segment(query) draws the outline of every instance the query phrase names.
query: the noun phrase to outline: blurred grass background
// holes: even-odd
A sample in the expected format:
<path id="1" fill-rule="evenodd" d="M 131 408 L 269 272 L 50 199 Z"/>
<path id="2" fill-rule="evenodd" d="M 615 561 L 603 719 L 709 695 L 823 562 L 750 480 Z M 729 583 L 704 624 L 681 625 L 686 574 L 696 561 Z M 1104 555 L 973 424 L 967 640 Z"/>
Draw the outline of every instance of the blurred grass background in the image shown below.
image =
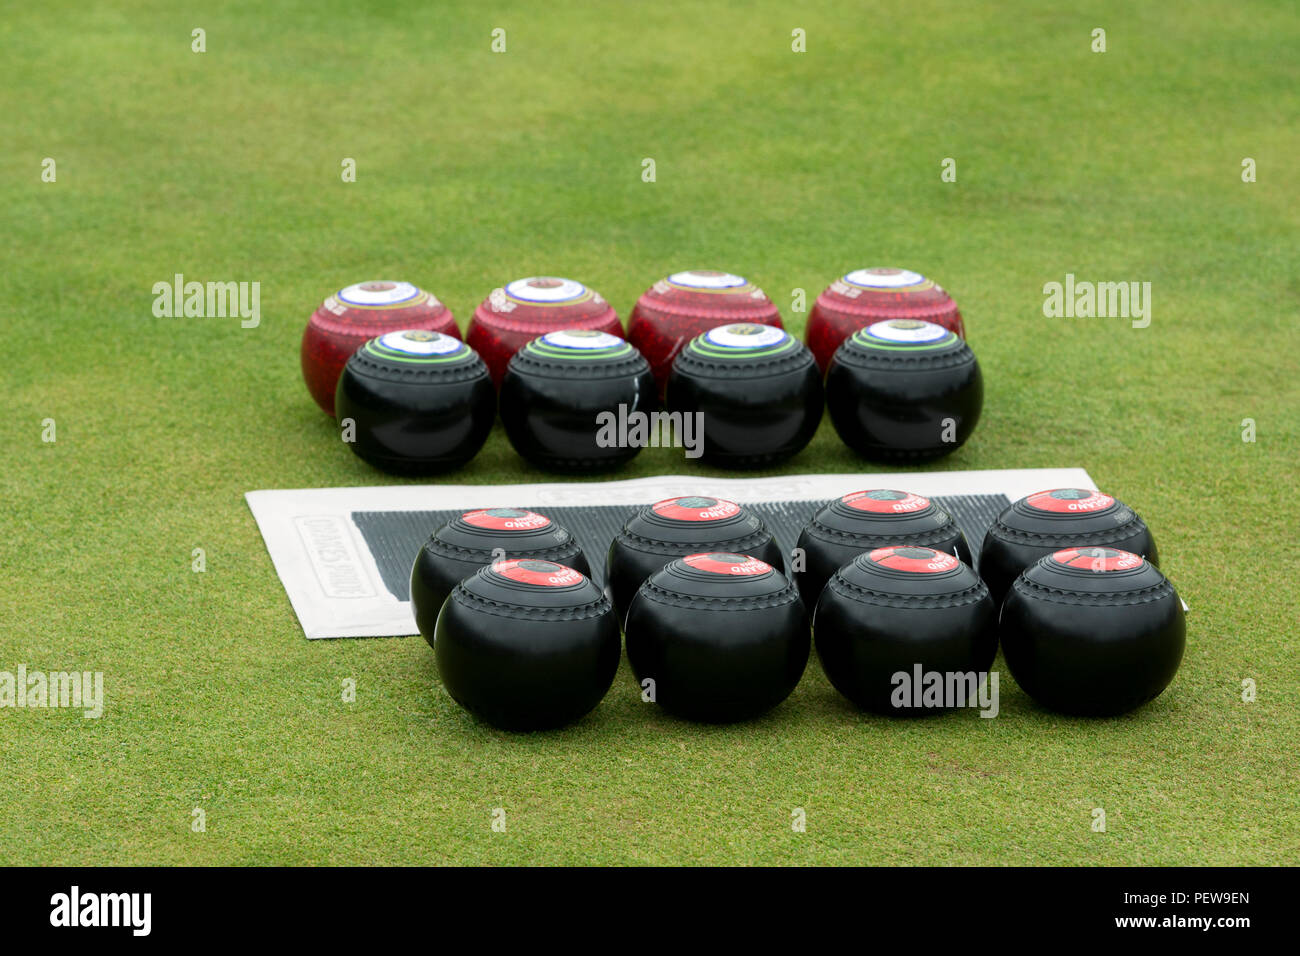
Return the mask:
<path id="1" fill-rule="evenodd" d="M 159 2 L 11 8 L 0 23 L 3 243 L 0 308 L 11 357 L 0 372 L 6 460 L 0 475 L 0 669 L 105 671 L 108 712 L 97 722 L 62 711 L 0 711 L 0 863 L 825 863 L 1164 864 L 1300 862 L 1298 587 L 1300 220 L 1300 11 L 1287 2 L 1087 3 L 1068 8 L 921 2 L 711 5 L 702 3 L 328 3 L 208 3 L 200 14 Z M 406 278 L 435 291 L 464 322 L 490 289 L 520 275 L 567 274 L 598 288 L 626 317 L 637 295 L 666 272 L 695 267 L 739 271 L 765 287 L 801 334 L 790 298 L 862 265 L 900 265 L 931 275 L 956 296 L 986 375 L 986 414 L 973 440 L 939 468 L 1080 467 L 1145 515 L 1160 540 L 1163 567 L 1192 607 L 1186 661 L 1170 691 L 1139 713 L 1106 723 L 1069 720 L 1035 709 L 1004 672 L 1000 718 L 963 713 L 904 723 L 858 714 L 836 696 L 814 660 L 790 701 L 754 724 L 717 729 L 680 723 L 642 705 L 627 665 L 595 714 L 566 731 L 518 738 L 473 723 L 439 687 L 430 649 L 417 638 L 305 642 L 241 496 L 247 489 L 388 484 L 347 452 L 300 383 L 298 344 L 308 313 L 333 289 L 372 277 Z M 151 285 L 180 272 L 188 279 L 261 282 L 262 322 L 153 317 Z M 1151 281 L 1154 321 L 1044 318 L 1042 286 L 1069 273 L 1093 281 Z M 521 464 L 499 432 L 454 483 L 551 480 Z M 854 459 L 827 422 L 787 471 L 880 471 Z M 617 477 L 695 471 L 669 449 L 651 449 Z M 1108 833 L 1090 832 L 1092 808 L 1107 810 Z M 1241 182 L 1243 157 L 1258 161 L 1258 183 Z M 57 183 L 40 182 L 42 158 L 57 160 Z M 944 157 L 957 159 L 957 183 L 939 181 Z M 792 808 L 807 810 L 807 833 L 791 832 Z M 207 573 L 190 572 L 194 547 L 207 550 Z M 507 809 L 507 833 L 490 831 L 494 807 Z M 1241 702 L 1242 679 L 1258 681 L 1258 702 Z M 1091 52 L 1093 28 L 1107 29 L 1107 53 Z M 58 443 L 41 443 L 43 419 L 56 419 Z M 343 679 L 357 680 L 357 703 L 340 702 Z M 206 810 L 207 833 L 190 832 L 192 809 Z M 656 159 L 657 182 L 641 182 L 642 158 Z M 357 160 L 357 182 L 340 181 L 343 158 Z M 207 53 L 191 53 L 192 29 L 205 29 Z M 806 30 L 807 53 L 791 53 L 793 29 Z M 496 27 L 506 29 L 507 53 L 490 52 Z M 1258 441 L 1242 442 L 1244 418 L 1257 422 Z"/>

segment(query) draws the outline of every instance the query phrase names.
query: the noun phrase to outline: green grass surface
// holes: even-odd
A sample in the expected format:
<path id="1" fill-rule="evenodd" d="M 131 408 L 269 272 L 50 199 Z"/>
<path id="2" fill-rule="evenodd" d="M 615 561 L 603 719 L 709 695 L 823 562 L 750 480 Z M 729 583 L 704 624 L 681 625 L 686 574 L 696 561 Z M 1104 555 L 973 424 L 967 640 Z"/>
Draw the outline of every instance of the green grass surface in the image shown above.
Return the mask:
<path id="1" fill-rule="evenodd" d="M 0 669 L 103 670 L 108 710 L 99 721 L 62 711 L 0 710 L 0 863 L 761 863 L 1228 864 L 1300 862 L 1300 669 L 1297 665 L 1300 282 L 1300 60 L 1300 16 L 1292 3 L 1024 4 L 738 5 L 730 16 L 699 3 L 575 3 L 518 4 L 230 3 L 183 15 L 166 3 L 46 4 L 8 11 L 0 24 L 4 326 Z M 463 322 L 489 289 L 521 274 L 570 274 L 601 290 L 624 316 L 644 287 L 668 271 L 702 266 L 740 271 L 762 284 L 801 333 L 790 291 L 816 293 L 838 273 L 866 264 L 903 264 L 938 278 L 958 299 L 986 374 L 986 414 L 972 442 L 939 468 L 1080 467 L 1144 514 L 1159 538 L 1164 568 L 1192 607 L 1185 663 L 1169 692 L 1138 713 L 1108 722 L 1065 719 L 1036 709 L 1004 673 L 999 719 L 968 712 L 904 723 L 860 715 L 835 695 L 814 659 L 790 701 L 755 723 L 718 729 L 679 723 L 642 704 L 625 662 L 605 703 L 576 727 L 516 737 L 475 724 L 440 689 L 431 651 L 420 639 L 304 641 L 242 496 L 246 490 L 390 483 L 349 454 L 301 385 L 297 345 L 309 311 L 334 288 L 375 276 L 404 277 L 435 290 Z M 261 281 L 263 322 L 153 317 L 151 286 L 179 271 L 193 279 Z M 1070 272 L 1082 279 L 1151 281 L 1154 321 L 1044 318 L 1042 286 Z M 521 465 L 499 432 L 456 482 L 549 480 Z M 838 442 L 827 420 L 793 472 L 871 472 Z M 698 470 L 657 448 L 617 477 Z M 492 28 L 507 29 L 508 53 L 490 53 Z M 942 158 L 958 160 L 958 182 L 940 183 Z M 357 183 L 340 182 L 342 158 L 358 160 Z M 1242 157 L 1258 161 L 1258 183 L 1241 182 Z M 1090 52 L 1092 28 L 1107 29 L 1108 52 Z M 207 53 L 190 52 L 192 28 L 207 29 Z M 56 158 L 57 183 L 40 182 L 42 158 Z M 807 30 L 807 54 L 790 52 L 793 28 Z M 640 181 L 642 158 L 657 160 L 657 183 Z M 207 573 L 190 572 L 194 547 L 207 550 Z M 807 833 L 791 832 L 794 807 L 807 810 Z M 1095 807 L 1107 810 L 1107 833 L 1090 831 Z M 57 444 L 41 442 L 44 418 L 56 419 Z M 1244 678 L 1258 682 L 1258 701 L 1241 702 Z M 340 701 L 344 679 L 356 679 L 357 702 Z M 191 832 L 192 809 L 206 811 L 206 833 Z M 1242 442 L 1244 418 L 1257 421 L 1258 441 Z M 489 827 L 496 807 L 506 809 L 506 833 Z"/>

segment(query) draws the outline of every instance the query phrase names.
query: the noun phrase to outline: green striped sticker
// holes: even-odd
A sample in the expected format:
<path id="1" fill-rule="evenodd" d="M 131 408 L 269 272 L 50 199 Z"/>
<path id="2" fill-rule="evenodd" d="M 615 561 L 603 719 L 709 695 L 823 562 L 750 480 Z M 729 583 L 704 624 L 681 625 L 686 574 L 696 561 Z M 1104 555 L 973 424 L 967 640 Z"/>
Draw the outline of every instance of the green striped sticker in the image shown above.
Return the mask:
<path id="1" fill-rule="evenodd" d="M 854 333 L 851 341 L 862 347 L 879 350 L 914 351 L 941 348 L 949 345 L 957 338 L 955 334 L 939 325 L 925 321 L 908 319 L 893 319 L 875 323 Z"/>
<path id="2" fill-rule="evenodd" d="M 570 329 L 547 333 L 527 343 L 525 350 L 531 354 L 550 359 L 569 360 L 588 360 L 627 357 L 634 350 L 628 343 L 614 335 L 596 330 Z"/>
<path id="3" fill-rule="evenodd" d="M 785 331 L 776 327 L 752 323 L 737 323 L 713 329 L 695 338 L 688 347 L 694 354 L 709 358 L 718 358 L 726 360 L 749 360 L 783 355 L 799 349 L 799 343 Z"/>
<path id="4" fill-rule="evenodd" d="M 383 359 L 414 364 L 427 364 L 463 361 L 473 353 L 461 340 L 440 333 L 423 330 L 405 330 L 385 334 L 367 342 L 364 348 L 368 354 Z"/>

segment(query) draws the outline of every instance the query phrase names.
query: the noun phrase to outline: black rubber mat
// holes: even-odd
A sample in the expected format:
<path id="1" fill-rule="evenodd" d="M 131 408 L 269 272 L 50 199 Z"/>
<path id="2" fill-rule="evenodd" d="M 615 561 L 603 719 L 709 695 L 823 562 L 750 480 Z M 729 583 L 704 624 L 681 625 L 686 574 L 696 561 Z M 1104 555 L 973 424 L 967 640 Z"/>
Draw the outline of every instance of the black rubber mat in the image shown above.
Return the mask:
<path id="1" fill-rule="evenodd" d="M 400 601 L 409 601 L 409 575 L 415 556 L 426 539 L 439 527 L 460 511 L 353 511 L 352 517 L 371 552 L 387 589 Z M 573 533 L 586 554 L 596 583 L 603 586 L 604 559 L 610 543 L 634 508 L 630 506 L 593 505 L 589 507 L 553 507 L 540 510 Z M 949 512 L 961 527 L 972 549 L 977 553 L 989 524 L 1010 503 L 1004 495 L 933 496 L 932 500 Z M 760 515 L 787 555 L 793 549 L 803 526 L 821 503 L 805 501 L 752 503 L 747 506 Z"/>

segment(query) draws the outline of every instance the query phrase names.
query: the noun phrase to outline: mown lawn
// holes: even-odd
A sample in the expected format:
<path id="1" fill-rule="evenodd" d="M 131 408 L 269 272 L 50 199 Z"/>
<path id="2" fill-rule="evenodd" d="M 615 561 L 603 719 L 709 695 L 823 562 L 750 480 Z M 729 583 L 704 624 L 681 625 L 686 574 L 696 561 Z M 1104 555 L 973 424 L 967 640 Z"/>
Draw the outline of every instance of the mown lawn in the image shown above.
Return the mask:
<path id="1" fill-rule="evenodd" d="M 764 0 L 724 15 L 704 3 L 441 4 L 316 2 L 212 4 L 199 16 L 159 3 L 43 4 L 8 11 L 0 25 L 4 253 L 0 299 L 10 358 L 0 375 L 6 460 L 0 472 L 0 669 L 104 671 L 108 708 L 99 721 L 60 711 L 0 709 L 0 863 L 820 863 L 1167 864 L 1300 862 L 1297 474 L 1300 470 L 1300 190 L 1297 186 L 1300 14 L 1290 2 L 974 6 L 926 1 L 798 6 Z M 1038 711 L 1005 675 L 997 720 L 967 712 L 907 723 L 862 716 L 837 697 L 814 661 L 790 701 L 754 724 L 713 729 L 674 721 L 641 704 L 627 665 L 596 713 L 565 731 L 519 738 L 474 724 L 439 687 L 430 649 L 420 640 L 304 641 L 241 494 L 250 489 L 390 483 L 349 455 L 300 382 L 297 345 L 309 311 L 332 289 L 371 277 L 408 278 L 438 293 L 463 322 L 491 288 L 522 274 L 568 274 L 598 288 L 625 316 L 641 290 L 666 272 L 702 266 L 744 273 L 763 285 L 802 333 L 793 290 L 813 296 L 840 272 L 869 264 L 900 264 L 932 275 L 958 298 L 986 375 L 986 414 L 973 440 L 940 468 L 1080 467 L 1144 514 L 1159 538 L 1163 568 L 1192 607 L 1185 664 L 1170 691 L 1138 714 L 1096 723 Z M 261 282 L 262 323 L 153 316 L 151 286 L 174 276 Z M 1044 317 L 1043 284 L 1065 277 L 1152 283 L 1152 323 Z M 499 432 L 457 482 L 544 480 L 521 464 Z M 828 423 L 791 471 L 862 472 Z M 620 478 L 698 468 L 659 448 L 643 454 Z M 943 158 L 957 160 L 957 182 L 940 182 Z M 1107 30 L 1107 52 L 1091 52 L 1093 28 Z M 341 182 L 342 159 L 356 159 L 357 182 Z M 206 53 L 191 52 L 192 29 L 206 29 Z M 1242 183 L 1243 158 L 1256 160 L 1258 182 Z M 1094 807 L 1107 811 L 1107 833 L 1091 831 Z M 806 30 L 807 53 L 791 52 L 793 29 Z M 191 572 L 193 548 L 206 550 L 207 572 Z M 506 29 L 507 52 L 490 52 L 496 27 Z M 656 182 L 641 181 L 642 159 L 656 160 Z M 806 810 L 807 832 L 792 831 L 793 809 Z"/>

